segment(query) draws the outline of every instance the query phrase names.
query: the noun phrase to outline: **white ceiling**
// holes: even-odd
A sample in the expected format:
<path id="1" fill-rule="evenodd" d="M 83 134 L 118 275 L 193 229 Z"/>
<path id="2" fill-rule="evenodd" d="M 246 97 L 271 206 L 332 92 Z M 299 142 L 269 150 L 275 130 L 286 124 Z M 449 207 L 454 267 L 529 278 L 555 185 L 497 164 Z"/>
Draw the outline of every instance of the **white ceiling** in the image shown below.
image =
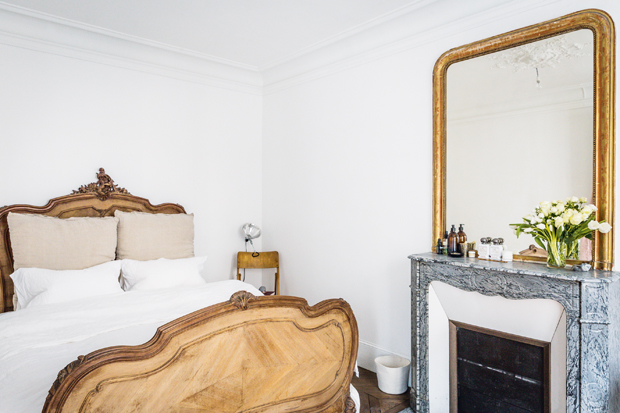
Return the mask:
<path id="1" fill-rule="evenodd" d="M 0 6 L 4 3 L 65 19 L 168 45 L 255 68 L 263 68 L 301 52 L 305 49 L 379 23 L 435 1 L 431 0 L 1 0 Z"/>

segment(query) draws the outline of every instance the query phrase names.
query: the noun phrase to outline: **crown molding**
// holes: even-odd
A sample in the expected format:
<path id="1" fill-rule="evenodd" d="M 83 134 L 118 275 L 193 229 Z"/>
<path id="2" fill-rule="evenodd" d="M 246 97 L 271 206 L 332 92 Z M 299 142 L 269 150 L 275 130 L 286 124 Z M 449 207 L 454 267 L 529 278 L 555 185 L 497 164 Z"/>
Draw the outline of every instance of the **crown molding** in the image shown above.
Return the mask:
<path id="1" fill-rule="evenodd" d="M 513 110 L 505 108 L 484 114 L 478 114 L 467 117 L 463 117 L 448 121 L 448 125 L 453 125 L 470 123 L 500 118 L 522 116 L 531 114 L 555 112 L 562 112 L 576 109 L 587 108 L 593 109 L 592 100 L 583 99 L 581 100 L 559 103 L 553 103 L 521 109 Z"/>
<path id="2" fill-rule="evenodd" d="M 257 69 L 262 72 L 273 68 L 287 62 L 292 61 L 302 56 L 343 40 L 347 38 L 370 29 L 374 27 L 415 11 L 426 6 L 438 1 L 439 0 L 418 0 L 413 3 L 384 14 L 362 24 L 355 26 L 336 35 L 306 47 L 296 52 L 265 65 L 262 65 Z"/>
<path id="3" fill-rule="evenodd" d="M 437 1 L 428 2 L 413 10 L 367 28 L 363 31 L 358 31 L 348 36 L 344 36 L 319 48 L 314 48 L 303 54 L 299 53 L 289 59 L 263 70 L 264 94 L 269 94 L 365 64 L 369 62 L 458 35 L 486 24 L 495 23 L 504 18 L 532 11 L 538 8 L 562 1 L 563 0 L 504 0 L 502 4 L 465 16 L 458 16 L 458 10 L 453 15 L 441 11 L 445 5 Z M 544 20 L 545 16 L 541 16 L 538 20 Z"/>
<path id="4" fill-rule="evenodd" d="M 535 93 L 506 101 L 476 106 L 470 106 L 454 109 L 448 113 L 448 123 L 452 125 L 486 120 L 510 116 L 519 116 L 534 113 L 541 113 L 557 111 L 563 111 L 582 108 L 593 108 L 593 84 L 575 84 L 569 86 L 539 90 Z"/>
<path id="5" fill-rule="evenodd" d="M 218 87 L 259 95 L 268 94 L 351 68 L 433 42 L 459 34 L 471 29 L 557 2 L 562 0 L 488 0 L 489 4 L 499 4 L 468 15 L 468 4 L 457 2 L 458 10 L 447 10 L 443 0 L 420 0 L 341 33 L 336 36 L 303 49 L 298 52 L 259 68 L 141 38 L 0 2 L 0 44 L 68 57 Z"/>
<path id="6" fill-rule="evenodd" d="M 261 74 L 254 68 L 167 45 L 56 17 L 0 2 L 0 44 L 73 58 L 127 69 L 150 73 L 196 83 L 259 95 L 263 93 Z"/>
<path id="7" fill-rule="evenodd" d="M 209 55 L 155 41 L 146 39 L 136 36 L 130 35 L 112 30 L 52 15 L 0 1 L 0 9 L 63 25 L 112 37 L 166 50 L 177 53 L 195 57 L 243 69 L 255 71 L 258 70 L 256 67 Z"/>

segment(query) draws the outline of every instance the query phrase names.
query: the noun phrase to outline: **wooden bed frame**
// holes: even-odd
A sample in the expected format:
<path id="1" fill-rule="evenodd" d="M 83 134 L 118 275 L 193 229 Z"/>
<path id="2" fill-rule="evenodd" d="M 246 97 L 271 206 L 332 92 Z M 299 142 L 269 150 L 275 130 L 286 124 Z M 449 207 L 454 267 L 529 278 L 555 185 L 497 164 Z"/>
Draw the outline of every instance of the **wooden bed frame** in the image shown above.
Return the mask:
<path id="1" fill-rule="evenodd" d="M 234 294 L 229 301 L 205 308 L 177 319 L 159 328 L 151 340 L 142 345 L 108 347 L 78 358 L 63 369 L 49 391 L 43 412 L 127 412 L 168 411 L 173 412 L 292 412 L 355 413 L 355 406 L 349 395 L 349 388 L 356 362 L 359 336 L 355 318 L 349 305 L 342 299 L 326 300 L 310 308 L 304 299 L 284 296 L 256 297 L 244 290 Z M 186 213 L 182 206 L 174 204 L 152 205 L 148 200 L 134 196 L 116 185 L 104 170 L 100 169 L 97 182 L 81 187 L 72 194 L 52 199 L 46 206 L 14 205 L 0 208 L 0 310 L 12 311 L 13 284 L 9 276 L 13 269 L 7 218 L 8 212 L 31 213 L 64 218 L 80 216 L 100 217 L 113 215 L 115 210 L 157 213 Z"/>
<path id="2" fill-rule="evenodd" d="M 167 203 L 154 206 L 146 199 L 131 195 L 126 189 L 118 187 L 102 167 L 97 174 L 97 181 L 80 187 L 71 194 L 52 199 L 44 206 L 20 205 L 11 205 L 0 208 L 0 291 L 0 312 L 12 311 L 14 287 L 10 275 L 14 272 L 12 255 L 7 217 L 10 212 L 19 213 L 37 214 L 61 218 L 80 217 L 97 217 L 114 216 L 115 210 L 173 214 L 186 212 L 181 205 Z"/>

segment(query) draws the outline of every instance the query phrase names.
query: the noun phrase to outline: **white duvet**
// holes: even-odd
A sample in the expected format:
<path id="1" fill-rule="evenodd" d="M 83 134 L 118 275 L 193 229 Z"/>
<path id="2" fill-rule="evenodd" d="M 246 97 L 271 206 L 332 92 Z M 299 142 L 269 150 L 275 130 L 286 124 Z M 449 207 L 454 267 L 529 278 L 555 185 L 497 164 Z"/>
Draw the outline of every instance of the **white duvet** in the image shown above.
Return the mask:
<path id="1" fill-rule="evenodd" d="M 257 295 L 262 295 L 254 286 L 235 280 L 231 280 L 190 287 L 182 287 L 152 291 L 135 291 L 78 300 L 66 303 L 51 304 L 0 314 L 0 412 L 20 413 L 41 412 L 48 392 L 59 371 L 80 355 L 84 355 L 101 348 L 116 345 L 137 345 L 148 341 L 155 333 L 157 327 L 191 312 L 229 299 L 235 291 L 245 290 Z"/>

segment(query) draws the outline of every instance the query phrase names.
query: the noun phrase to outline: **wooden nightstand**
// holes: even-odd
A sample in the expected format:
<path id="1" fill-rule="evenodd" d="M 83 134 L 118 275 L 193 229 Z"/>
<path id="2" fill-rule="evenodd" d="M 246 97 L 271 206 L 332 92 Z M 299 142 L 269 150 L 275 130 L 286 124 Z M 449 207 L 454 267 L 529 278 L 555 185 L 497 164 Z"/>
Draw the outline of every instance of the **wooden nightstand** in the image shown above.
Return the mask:
<path id="1" fill-rule="evenodd" d="M 237 280 L 241 280 L 241 276 L 240 269 L 255 269 L 274 268 L 276 269 L 274 286 L 275 290 L 275 295 L 280 295 L 279 280 L 279 253 L 276 251 L 272 251 L 268 252 L 259 252 L 257 257 L 252 255 L 257 253 L 247 252 L 238 252 L 237 257 Z"/>

